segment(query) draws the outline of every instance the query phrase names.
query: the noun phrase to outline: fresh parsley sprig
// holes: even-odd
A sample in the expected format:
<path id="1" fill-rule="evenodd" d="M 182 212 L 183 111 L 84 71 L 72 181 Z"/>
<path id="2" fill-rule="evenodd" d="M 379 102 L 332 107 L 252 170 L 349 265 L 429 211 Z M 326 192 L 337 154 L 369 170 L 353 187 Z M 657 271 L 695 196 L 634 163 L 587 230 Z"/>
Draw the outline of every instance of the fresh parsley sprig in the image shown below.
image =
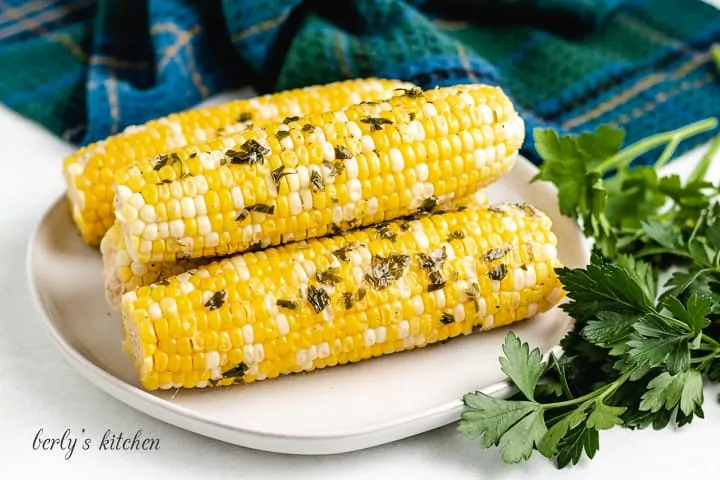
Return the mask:
<path id="1" fill-rule="evenodd" d="M 704 180 L 711 162 L 720 147 L 720 134 L 685 183 L 676 175 L 659 176 L 658 169 L 671 159 L 682 140 L 717 127 L 716 119 L 708 119 L 671 132 L 654 135 L 622 149 L 623 131 L 607 126 L 579 135 L 562 136 L 551 130 L 535 129 L 536 146 L 544 161 L 536 178 L 550 181 L 558 187 L 561 213 L 580 222 L 586 236 L 595 243 L 590 264 L 583 268 L 561 268 L 556 270 L 570 300 L 561 306 L 574 320 L 574 327 L 561 341 L 562 357 L 551 355 L 546 359 L 510 331 L 505 340 L 501 367 L 520 393 L 507 401 L 477 392 L 464 396 L 465 407 L 458 429 L 469 437 L 479 439 L 484 447 L 499 446 L 503 460 L 512 464 L 529 458 L 534 449 L 561 467 L 577 463 L 584 453 L 591 459 L 599 449 L 599 431 L 620 425 L 629 428 L 663 428 L 671 423 L 680 427 L 703 415 L 703 383 L 720 379 L 720 187 Z M 630 167 L 635 159 L 659 147 L 665 147 L 653 166 Z"/>

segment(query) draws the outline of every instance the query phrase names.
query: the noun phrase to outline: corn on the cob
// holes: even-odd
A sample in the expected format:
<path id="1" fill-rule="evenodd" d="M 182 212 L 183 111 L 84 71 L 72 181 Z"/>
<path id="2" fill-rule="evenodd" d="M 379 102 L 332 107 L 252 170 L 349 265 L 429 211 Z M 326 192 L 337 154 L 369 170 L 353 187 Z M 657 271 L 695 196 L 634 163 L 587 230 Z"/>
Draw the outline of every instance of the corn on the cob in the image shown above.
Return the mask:
<path id="1" fill-rule="evenodd" d="M 166 285 L 154 284 L 124 294 L 121 304 L 126 350 L 133 358 L 142 386 L 148 390 L 184 387 L 188 388 L 243 383 L 360 360 L 424 346 L 464 334 L 505 325 L 549 309 L 565 295 L 554 269 L 560 266 L 550 218 L 531 206 L 503 204 L 389 222 L 338 236 L 315 239 L 232 256 L 167 279 Z"/>
<path id="2" fill-rule="evenodd" d="M 152 121 L 140 126 L 130 126 L 122 132 L 107 139 L 82 148 L 64 161 L 63 171 L 73 218 L 84 240 L 93 246 L 97 245 L 114 220 L 112 183 L 114 174 L 118 169 L 135 161 L 190 144 L 209 140 L 223 134 L 243 130 L 251 124 L 258 126 L 280 121 L 284 118 L 336 110 L 357 102 L 381 100 L 393 95 L 393 89 L 413 87 L 406 82 L 372 78 L 353 80 L 281 92 L 252 99 L 243 99 L 212 107 L 191 110 Z"/>
<path id="3" fill-rule="evenodd" d="M 105 235 L 100 245 L 103 261 L 103 272 L 105 287 L 105 294 L 108 304 L 114 309 L 118 308 L 121 295 L 142 286 L 157 282 L 210 262 L 212 258 L 190 259 L 180 259 L 176 261 L 142 262 L 134 261 L 128 254 L 124 238 L 121 234 L 121 227 L 116 222 Z M 452 203 L 452 208 L 462 207 L 469 208 L 475 208 L 487 205 L 487 194 L 483 191 L 480 191 Z"/>
<path id="4" fill-rule="evenodd" d="M 231 135 L 203 144 L 195 144 L 121 170 L 116 175 L 116 216 L 121 224 L 130 256 L 137 261 L 172 261 L 178 258 L 217 256 L 309 238 L 400 217 L 473 192 L 489 184 L 512 167 L 524 138 L 524 123 L 500 88 L 481 85 L 465 85 L 422 92 L 417 88 L 383 102 L 353 105 L 345 110 L 314 116 Z"/>

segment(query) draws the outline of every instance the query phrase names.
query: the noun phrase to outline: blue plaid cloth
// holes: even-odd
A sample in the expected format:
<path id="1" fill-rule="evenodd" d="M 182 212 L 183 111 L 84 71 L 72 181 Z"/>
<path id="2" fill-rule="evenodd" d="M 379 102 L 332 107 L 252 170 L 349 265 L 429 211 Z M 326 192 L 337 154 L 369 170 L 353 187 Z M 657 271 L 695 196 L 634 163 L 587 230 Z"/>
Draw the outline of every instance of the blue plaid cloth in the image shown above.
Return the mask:
<path id="1" fill-rule="evenodd" d="M 347 0 L 343 1 L 297 0 L 231 1 L 153 0 L 0 0 L 0 101 L 74 143 L 86 144 L 147 120 L 190 107 L 223 90 L 250 84 L 262 93 L 355 77 L 379 76 L 409 80 L 423 87 L 480 81 L 502 86 L 512 97 L 530 126 L 547 126 L 571 133 L 609 123 L 626 128 L 628 142 L 720 113 L 720 81 L 709 54 L 710 45 L 720 40 L 720 11 L 698 0 Z M 531 135 L 522 152 L 536 160 Z M 708 138 L 709 133 L 684 144 L 680 152 Z"/>

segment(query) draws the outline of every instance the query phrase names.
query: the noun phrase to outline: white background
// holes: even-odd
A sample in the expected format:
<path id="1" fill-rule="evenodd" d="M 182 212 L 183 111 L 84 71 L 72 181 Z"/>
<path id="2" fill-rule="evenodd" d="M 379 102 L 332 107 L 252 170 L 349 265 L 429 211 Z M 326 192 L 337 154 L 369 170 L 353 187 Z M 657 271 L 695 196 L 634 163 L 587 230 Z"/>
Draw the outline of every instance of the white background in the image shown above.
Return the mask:
<path id="1" fill-rule="evenodd" d="M 0 304 L 0 479 L 33 478 L 42 475 L 78 478 L 163 478 L 181 479 L 264 478 L 446 478 L 541 479 L 552 478 L 644 478 L 652 474 L 667 477 L 695 472 L 711 472 L 716 469 L 720 423 L 719 387 L 706 388 L 706 417 L 681 430 L 633 432 L 619 429 L 601 434 L 601 448 L 594 460 L 560 472 L 537 453 L 530 462 L 516 466 L 502 465 L 496 450 L 482 451 L 478 445 L 456 433 L 454 425 L 398 442 L 354 453 L 322 457 L 287 456 L 253 451 L 215 441 L 166 425 L 127 407 L 96 388 L 68 366 L 45 333 L 41 318 L 28 291 L 24 260 L 30 234 L 46 210 L 64 191 L 60 162 L 73 148 L 26 120 L 0 106 Z M 141 428 L 144 436 L 160 439 L 160 450 L 152 452 L 114 452 L 82 451 L 79 444 L 69 462 L 61 451 L 33 451 L 33 439 L 40 427 L 49 435 L 58 436 L 69 427 L 75 436 L 90 437 L 96 445 L 106 428 L 130 434 Z M 687 171 L 705 149 L 701 148 L 670 168 Z M 719 155 L 715 160 L 714 172 L 718 172 Z"/>

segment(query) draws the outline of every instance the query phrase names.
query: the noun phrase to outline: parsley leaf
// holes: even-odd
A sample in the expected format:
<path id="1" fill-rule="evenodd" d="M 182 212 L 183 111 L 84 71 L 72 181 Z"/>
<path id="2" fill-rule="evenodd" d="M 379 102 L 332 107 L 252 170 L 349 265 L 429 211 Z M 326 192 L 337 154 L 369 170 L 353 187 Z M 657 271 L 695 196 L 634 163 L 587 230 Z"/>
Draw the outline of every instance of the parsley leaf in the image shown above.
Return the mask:
<path id="1" fill-rule="evenodd" d="M 503 347 L 503 351 L 506 357 L 501 357 L 500 362 L 502 370 L 513 382 L 517 386 L 527 399 L 532 401 L 534 396 L 534 389 L 539 379 L 545 368 L 540 351 L 537 348 L 530 350 L 528 343 L 521 343 L 520 339 L 512 332 L 508 332 Z"/>

